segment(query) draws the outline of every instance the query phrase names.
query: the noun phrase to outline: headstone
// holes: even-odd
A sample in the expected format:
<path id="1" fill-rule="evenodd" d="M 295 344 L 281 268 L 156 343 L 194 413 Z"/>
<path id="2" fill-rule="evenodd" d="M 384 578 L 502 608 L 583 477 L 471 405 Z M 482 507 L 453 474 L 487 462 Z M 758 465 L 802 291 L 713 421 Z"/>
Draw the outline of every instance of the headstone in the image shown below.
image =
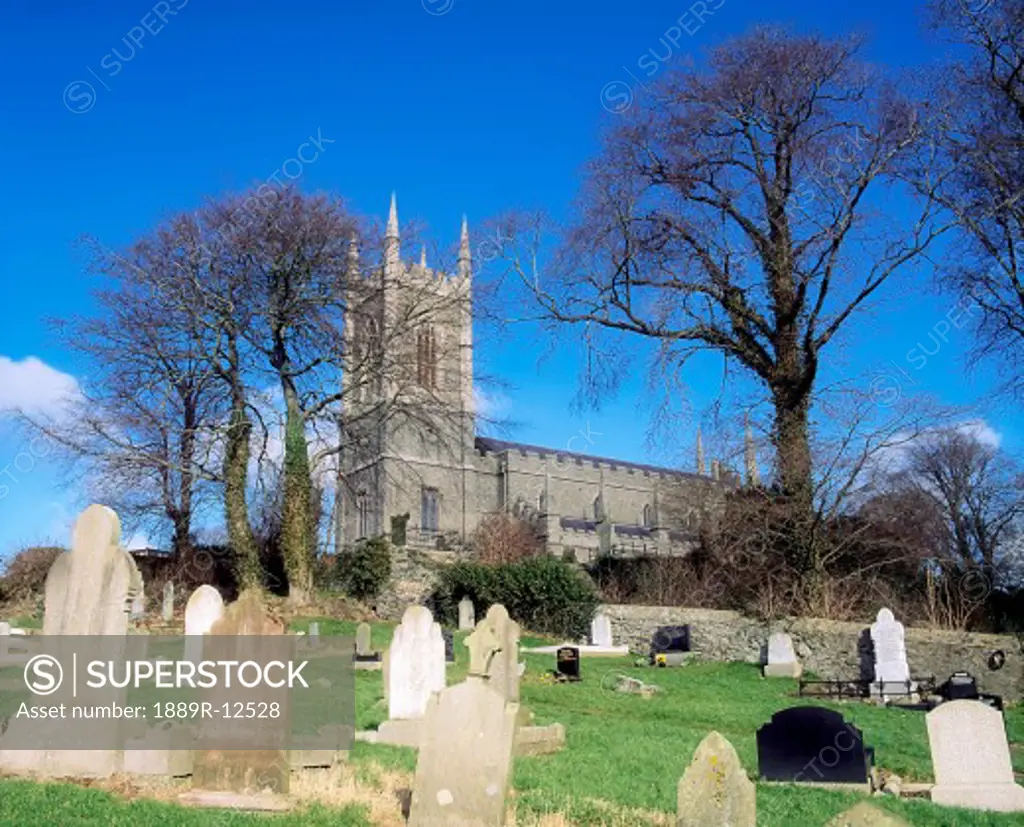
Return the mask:
<path id="1" fill-rule="evenodd" d="M 309 624 L 307 637 L 308 645 L 314 648 L 319 645 L 319 622 L 314 621 Z"/>
<path id="2" fill-rule="evenodd" d="M 192 788 L 198 790 L 256 795 L 267 790 L 278 795 L 289 791 L 290 767 L 287 749 L 259 749 L 251 727 L 259 724 L 254 720 L 241 729 L 236 721 L 224 721 L 225 730 L 238 740 L 237 748 L 197 749 L 194 754 Z M 217 660 L 252 660 L 252 653 L 247 651 L 259 637 L 284 635 L 284 626 L 268 616 L 258 589 L 250 589 L 243 592 L 235 602 L 226 607 L 221 618 L 215 622 L 210 630 L 209 648 L 218 654 Z M 239 688 L 219 686 L 202 694 L 202 701 L 209 701 L 215 709 L 226 703 L 239 701 Z M 287 688 L 274 690 L 263 688 L 267 702 L 279 702 L 287 710 Z M 203 732 L 213 731 L 217 724 L 205 724 Z M 281 727 L 280 721 L 275 721 L 268 726 Z M 217 743 L 228 736 L 221 732 Z"/>
<path id="3" fill-rule="evenodd" d="M 580 651 L 577 647 L 565 646 L 558 649 L 556 655 L 556 670 L 558 675 L 561 679 L 575 682 L 581 680 L 580 671 Z"/>
<path id="4" fill-rule="evenodd" d="M 1009 748 L 1002 713 L 986 704 L 971 700 L 955 700 L 940 705 L 925 716 L 935 780 L 930 799 L 935 803 L 973 809 L 1009 812 L 1024 811 L 1024 789 L 1015 783 Z"/>
<path id="5" fill-rule="evenodd" d="M 52 564 L 45 581 L 43 635 L 48 636 L 96 636 L 97 640 L 91 654 L 98 660 L 120 660 L 124 654 L 131 604 L 142 589 L 142 578 L 130 554 L 120 546 L 121 524 L 113 510 L 101 505 L 91 505 L 79 517 L 74 526 L 70 553 L 61 553 Z M 124 726 L 108 719 L 89 722 L 78 720 L 75 734 L 83 743 L 111 746 L 94 749 L 29 750 L 3 749 L 0 738 L 0 769 L 17 772 L 28 771 L 57 776 L 106 777 L 123 770 Z M 80 686 L 73 702 L 83 706 L 112 703 L 123 705 L 124 697 L 112 697 L 109 690 L 97 690 L 98 695 Z M 66 685 L 49 697 L 55 705 L 72 702 L 71 693 Z M 26 723 L 34 728 L 42 725 L 37 721 L 11 720 L 10 728 Z M 60 720 L 53 720 L 53 726 L 64 726 Z"/>
<path id="6" fill-rule="evenodd" d="M 602 612 L 598 610 L 593 619 L 591 625 L 591 644 L 600 647 L 611 647 L 614 645 L 610 618 Z"/>
<path id="7" fill-rule="evenodd" d="M 862 801 L 849 809 L 838 815 L 828 822 L 824 827 L 913 827 L 909 823 L 893 814 L 877 807 L 866 801 Z"/>
<path id="8" fill-rule="evenodd" d="M 732 744 L 714 730 L 699 745 L 690 764 L 679 782 L 677 792 L 677 827 L 756 827 L 756 801 L 754 784 L 747 777 Z"/>
<path id="9" fill-rule="evenodd" d="M 131 608 L 130 616 L 132 620 L 138 620 L 145 616 L 145 595 L 143 590 L 138 593 L 133 600 Z"/>
<path id="10" fill-rule="evenodd" d="M 474 629 L 476 624 L 474 603 L 468 597 L 464 597 L 458 604 L 459 619 L 459 623 L 458 627 L 460 631 L 470 631 Z"/>
<path id="11" fill-rule="evenodd" d="M 389 651 L 388 690 L 389 718 L 394 719 L 420 718 L 425 714 L 428 701 L 432 693 L 441 691 L 445 686 L 444 643 L 440 625 L 434 621 L 428 608 L 421 606 L 412 606 L 405 611 L 401 622 L 395 630 Z"/>
<path id="12" fill-rule="evenodd" d="M 453 686 L 432 697 L 428 705 L 424 739 L 420 748 L 410 808 L 409 827 L 479 827 L 505 824 L 505 805 L 511 770 L 518 704 L 507 703 L 501 692 L 483 677 L 493 664 L 500 641 L 494 627 L 478 624 L 477 629 L 465 642 L 470 649 L 471 674 L 465 682 Z"/>
<path id="13" fill-rule="evenodd" d="M 795 783 L 830 784 L 869 784 L 871 752 L 865 749 L 861 731 L 845 721 L 840 713 L 820 707 L 803 706 L 784 709 L 774 714 L 770 722 L 757 731 L 758 766 L 760 777 L 765 780 Z"/>
<path id="14" fill-rule="evenodd" d="M 508 701 L 518 703 L 520 695 L 519 649 L 520 627 L 515 621 L 511 620 L 505 607 L 499 604 L 494 604 L 489 609 L 483 622 L 493 629 L 500 643 L 500 649 L 491 662 L 491 670 L 489 674 L 490 684 L 500 692 Z"/>
<path id="15" fill-rule="evenodd" d="M 946 681 L 936 689 L 936 693 L 947 701 L 958 700 L 977 700 L 980 696 L 975 680 L 968 672 L 956 672 Z"/>
<path id="16" fill-rule="evenodd" d="M 442 628 L 442 636 L 444 640 L 445 650 L 445 663 L 455 663 L 454 638 L 453 630 Z"/>
<path id="17" fill-rule="evenodd" d="M 205 584 L 198 587 L 190 596 L 187 602 L 184 615 L 185 643 L 185 660 L 193 662 L 201 660 L 203 645 L 203 635 L 208 634 L 213 626 L 224 615 L 224 601 L 218 590 L 211 586 Z"/>
<path id="18" fill-rule="evenodd" d="M 875 623 L 869 628 L 874 650 L 875 672 L 873 689 L 880 694 L 906 694 L 909 689 L 910 673 L 906 658 L 904 625 L 894 619 L 893 613 L 885 607 L 879 611 Z"/>
<path id="19" fill-rule="evenodd" d="M 164 584 L 163 592 L 162 613 L 162 618 L 165 623 L 171 622 L 173 618 L 174 608 L 174 584 L 171 580 Z"/>
<path id="20" fill-rule="evenodd" d="M 367 623 L 360 623 L 357 627 L 355 641 L 356 653 L 357 657 L 368 657 L 374 654 L 371 648 L 371 626 Z"/>
<path id="21" fill-rule="evenodd" d="M 769 638 L 767 649 L 767 662 L 764 668 L 764 677 L 777 677 L 798 678 L 802 673 L 802 665 L 798 662 L 791 637 L 783 632 L 775 632 Z"/>
<path id="22" fill-rule="evenodd" d="M 661 663 L 669 666 L 666 656 L 673 656 L 676 662 L 681 662 L 685 659 L 685 655 L 690 652 L 690 632 L 688 624 L 680 626 L 666 626 L 657 628 L 652 637 L 650 656 L 651 663 Z"/>

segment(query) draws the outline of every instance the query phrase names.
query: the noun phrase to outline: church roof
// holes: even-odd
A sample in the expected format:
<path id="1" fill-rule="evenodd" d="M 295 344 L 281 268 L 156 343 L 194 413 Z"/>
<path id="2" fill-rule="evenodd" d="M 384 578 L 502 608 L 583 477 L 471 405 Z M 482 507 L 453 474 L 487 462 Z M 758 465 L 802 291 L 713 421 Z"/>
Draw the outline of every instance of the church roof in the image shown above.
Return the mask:
<path id="1" fill-rule="evenodd" d="M 564 450 L 478 436 L 475 440 L 476 449 L 484 453 L 500 453 L 508 451 L 517 451 L 525 454 L 554 455 L 559 458 L 564 458 L 586 462 L 598 463 L 655 474 L 671 475 L 676 477 L 708 479 L 699 475 L 670 468 L 578 453 Z"/>

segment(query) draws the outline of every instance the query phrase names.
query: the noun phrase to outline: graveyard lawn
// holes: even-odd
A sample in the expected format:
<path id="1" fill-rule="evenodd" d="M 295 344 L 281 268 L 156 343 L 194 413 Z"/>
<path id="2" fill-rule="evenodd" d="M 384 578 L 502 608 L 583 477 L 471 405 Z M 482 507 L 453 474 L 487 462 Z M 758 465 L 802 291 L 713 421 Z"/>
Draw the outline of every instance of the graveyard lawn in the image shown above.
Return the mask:
<path id="1" fill-rule="evenodd" d="M 702 738 L 715 729 L 733 744 L 747 773 L 756 775 L 756 731 L 777 711 L 796 704 L 796 680 L 762 678 L 756 665 L 696 663 L 680 668 L 660 669 L 636 666 L 631 658 L 581 660 L 582 683 L 555 684 L 546 676 L 555 666 L 554 656 L 524 655 L 528 667 L 521 684 L 522 702 L 535 714 L 535 724 L 563 723 L 567 732 L 567 746 L 560 754 L 516 759 L 510 801 L 517 826 L 569 827 L 573 825 L 674 825 L 677 784 Z M 417 757 L 414 750 L 356 742 L 344 772 L 365 791 L 379 790 L 382 808 L 395 811 L 385 820 L 372 819 L 362 801 L 343 809 L 315 806 L 283 817 L 191 810 L 157 801 L 135 800 L 69 784 L 43 784 L 0 778 L 0 825 L 82 824 L 100 827 L 174 825 L 337 825 L 402 824 L 394 794 L 397 787 L 411 786 Z M 875 748 L 877 765 L 901 776 L 904 782 L 931 781 L 931 763 L 923 713 L 876 708 L 867 704 L 820 704 L 837 710 L 864 733 L 865 744 Z M 757 806 L 759 827 L 819 827 L 862 797 L 825 790 L 757 784 Z M 1007 827 L 1021 823 L 1021 816 L 982 813 L 939 807 L 922 800 L 896 800 L 885 795 L 872 801 L 919 827 Z M 371 730 L 387 718 L 380 671 L 355 672 L 357 727 Z M 1006 718 L 1016 771 L 1024 771 L 1024 709 L 1009 709 Z M 322 618 L 296 619 L 291 628 L 306 631 L 310 619 L 320 621 L 320 635 L 355 635 L 356 623 Z M 620 673 L 660 687 L 651 698 L 614 692 L 614 678 Z M 456 663 L 448 666 L 448 685 L 465 678 L 469 654 L 462 643 L 468 632 L 456 633 Z M 371 647 L 381 652 L 390 642 L 393 624 L 372 624 Z M 521 646 L 547 645 L 559 641 L 523 636 Z"/>
<path id="2" fill-rule="evenodd" d="M 777 711 L 796 704 L 796 680 L 764 680 L 755 665 L 698 663 L 679 668 L 660 669 L 634 665 L 634 658 L 584 658 L 581 662 L 582 683 L 554 683 L 545 675 L 556 667 L 553 655 L 522 655 L 528 666 L 521 683 L 522 702 L 535 714 L 535 724 L 564 723 L 568 746 L 559 754 L 516 759 L 512 800 L 518 824 L 535 824 L 545 815 L 560 814 L 568 824 L 589 825 L 675 824 L 677 784 L 699 743 L 713 729 L 731 741 L 751 778 L 756 774 L 756 731 Z M 865 744 L 875 748 L 877 766 L 900 775 L 905 782 L 931 782 L 931 765 L 924 713 L 885 709 L 859 703 L 823 704 L 839 711 L 864 733 Z M 759 784 L 756 791 L 759 827 L 819 827 L 863 797 L 858 795 L 801 787 Z M 1020 815 L 982 813 L 939 807 L 925 800 L 896 800 L 885 795 L 872 801 L 919 827 L 1006 827 L 1022 823 Z M 355 770 L 368 777 L 383 767 L 414 773 L 417 754 L 411 749 L 356 743 L 350 758 Z M 374 728 L 387 717 L 379 672 L 356 673 L 357 728 Z M 1024 772 L 1024 709 L 1007 710 L 1007 726 L 1016 770 Z M 661 688 L 651 699 L 614 692 L 614 678 L 621 673 Z M 448 685 L 465 677 L 469 656 L 462 642 L 468 633 L 456 633 L 456 663 L 448 667 Z M 355 634 L 355 623 L 320 619 L 320 635 Z M 372 648 L 383 649 L 388 645 L 393 625 L 373 624 Z M 522 648 L 557 642 L 523 635 Z M 308 621 L 294 623 L 295 630 L 306 629 Z"/>

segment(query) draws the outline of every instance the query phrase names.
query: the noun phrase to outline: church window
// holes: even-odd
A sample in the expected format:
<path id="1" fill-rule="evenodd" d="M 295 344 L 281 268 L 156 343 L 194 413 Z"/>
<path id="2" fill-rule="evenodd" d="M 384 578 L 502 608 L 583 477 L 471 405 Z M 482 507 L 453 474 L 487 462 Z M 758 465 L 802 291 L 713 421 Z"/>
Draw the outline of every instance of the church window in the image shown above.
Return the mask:
<path id="1" fill-rule="evenodd" d="M 653 510 L 650 504 L 645 504 L 643 508 L 642 517 L 642 525 L 645 527 L 652 527 L 654 522 L 653 515 Z"/>
<path id="2" fill-rule="evenodd" d="M 421 492 L 421 530 L 425 532 L 437 532 L 439 527 L 439 493 L 437 489 L 424 487 Z"/>
<path id="3" fill-rule="evenodd" d="M 420 327 L 417 333 L 417 381 L 422 387 L 432 390 L 437 388 L 437 365 L 436 336 L 433 326 Z"/>
<path id="4" fill-rule="evenodd" d="M 357 497 L 358 528 L 360 538 L 367 537 L 370 532 L 370 511 L 367 496 L 364 492 L 360 492 Z"/>
<path id="5" fill-rule="evenodd" d="M 593 502 L 593 516 L 596 521 L 604 520 L 604 505 L 602 496 L 598 493 Z"/>

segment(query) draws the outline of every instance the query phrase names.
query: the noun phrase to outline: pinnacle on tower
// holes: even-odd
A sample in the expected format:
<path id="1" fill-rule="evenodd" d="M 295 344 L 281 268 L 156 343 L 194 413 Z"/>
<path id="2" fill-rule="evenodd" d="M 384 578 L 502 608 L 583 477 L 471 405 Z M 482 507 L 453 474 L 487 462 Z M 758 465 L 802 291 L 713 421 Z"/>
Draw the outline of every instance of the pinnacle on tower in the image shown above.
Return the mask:
<path id="1" fill-rule="evenodd" d="M 696 473 L 702 476 L 705 474 L 705 457 L 701 429 L 698 427 L 696 442 Z"/>
<path id="2" fill-rule="evenodd" d="M 468 222 L 464 213 L 462 221 L 459 252 L 458 255 L 458 275 L 468 277 L 471 273 L 471 253 L 469 237 Z"/>
<path id="3" fill-rule="evenodd" d="M 398 240 L 399 236 L 399 229 L 397 209 L 397 201 L 396 194 L 393 190 L 392 194 L 388 221 L 385 236 L 385 238 Z"/>
<path id="4" fill-rule="evenodd" d="M 756 453 L 748 415 L 745 416 L 745 430 L 744 441 L 745 451 L 746 481 L 749 486 L 755 487 L 760 484 L 759 471 L 757 466 Z"/>
<path id="5" fill-rule="evenodd" d="M 421 248 L 420 267 L 425 270 L 427 269 L 427 254 L 425 245 Z"/>
<path id="6" fill-rule="evenodd" d="M 351 237 L 347 255 L 347 264 L 350 277 L 354 277 L 358 275 L 359 271 L 359 255 L 357 234 L 354 231 Z"/>

